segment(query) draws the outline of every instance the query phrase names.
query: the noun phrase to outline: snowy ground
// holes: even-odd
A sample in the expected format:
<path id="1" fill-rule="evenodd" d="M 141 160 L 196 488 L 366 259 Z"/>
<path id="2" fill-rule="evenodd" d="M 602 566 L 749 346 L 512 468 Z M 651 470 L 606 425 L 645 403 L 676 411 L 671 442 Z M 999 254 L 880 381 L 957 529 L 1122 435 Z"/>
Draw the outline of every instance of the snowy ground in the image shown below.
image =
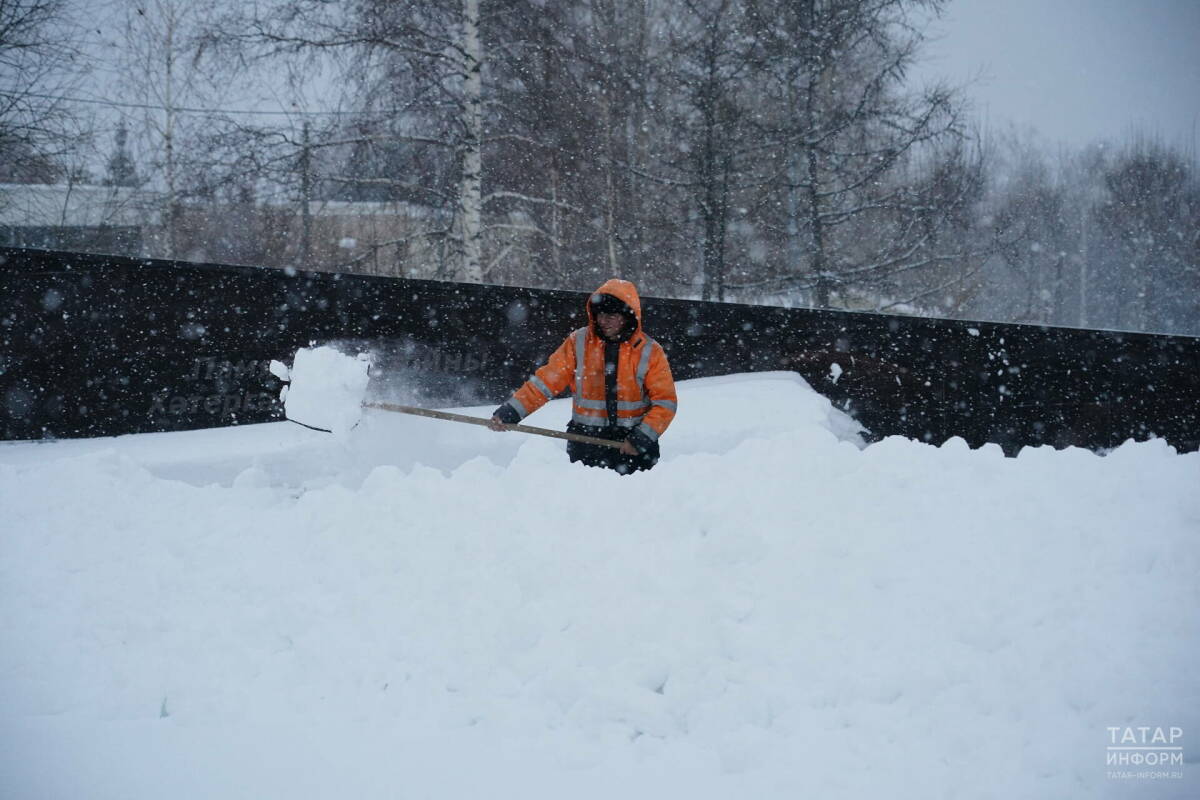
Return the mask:
<path id="1" fill-rule="evenodd" d="M 285 423 L 230 429 L 0 447 L 0 796 L 7 798 L 315 798 L 483 797 L 1061 798 L 1200 797 L 1200 455 L 1179 456 L 1161 442 L 1125 445 L 1104 458 L 1079 450 L 1026 449 L 1015 460 L 953 440 L 940 448 L 895 438 L 862 449 L 849 422 L 790 373 L 686 381 L 658 469 L 632 477 L 567 465 L 561 442 L 373 411 L 343 438 Z M 1109 777 L 1110 726 L 1175 726 L 1183 731 L 1183 778 Z M 529 423 L 561 428 L 570 408 L 559 400 Z"/>

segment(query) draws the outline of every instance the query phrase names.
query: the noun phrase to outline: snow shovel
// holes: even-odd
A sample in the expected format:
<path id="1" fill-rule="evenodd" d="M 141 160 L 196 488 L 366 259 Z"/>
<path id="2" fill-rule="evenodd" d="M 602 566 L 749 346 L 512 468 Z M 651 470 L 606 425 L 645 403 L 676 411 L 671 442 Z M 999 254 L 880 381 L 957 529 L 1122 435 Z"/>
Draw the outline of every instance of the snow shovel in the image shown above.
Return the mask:
<path id="1" fill-rule="evenodd" d="M 348 431 L 357 424 L 363 408 L 368 408 L 488 427 L 490 419 L 448 412 L 380 402 L 364 402 L 370 365 L 368 356 L 347 356 L 328 346 L 302 349 L 297 352 L 291 369 L 277 360 L 270 363 L 270 371 L 283 381 L 290 381 L 283 394 L 286 418 L 306 427 L 327 432 L 340 433 Z M 505 424 L 502 429 L 620 449 L 622 442 L 519 424 Z"/>
<path id="2" fill-rule="evenodd" d="M 454 413 L 408 406 L 385 403 L 362 403 L 363 407 L 463 423 L 486 426 L 490 424 L 489 419 Z M 505 424 L 502 429 L 537 435 L 620 449 L 622 442 L 579 434 L 559 431 L 520 424 Z"/>

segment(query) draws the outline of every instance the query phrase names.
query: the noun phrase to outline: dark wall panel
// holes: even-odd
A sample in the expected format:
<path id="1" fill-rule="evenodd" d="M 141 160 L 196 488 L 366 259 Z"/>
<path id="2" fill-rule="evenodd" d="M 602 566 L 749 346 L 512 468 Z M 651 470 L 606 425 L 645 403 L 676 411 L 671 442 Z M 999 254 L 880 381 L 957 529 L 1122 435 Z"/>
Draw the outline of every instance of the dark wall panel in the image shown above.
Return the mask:
<path id="1" fill-rule="evenodd" d="M 280 420 L 279 382 L 266 371 L 270 359 L 288 360 L 297 348 L 316 342 L 353 341 L 373 349 L 384 372 L 406 381 L 406 400 L 436 405 L 499 403 L 584 319 L 582 293 L 129 259 L 37 250 L 0 249 L 0 432 L 4 439 L 97 436 Z M 678 379 L 761 370 L 794 370 L 879 436 L 898 434 L 939 443 L 956 434 L 974 445 L 997 441 L 1011 453 L 1026 443 L 1111 447 L 1129 438 L 1162 437 L 1183 451 L 1200 448 L 1200 340 L 1191 338 L 647 298 L 647 330 L 665 346 Z"/>

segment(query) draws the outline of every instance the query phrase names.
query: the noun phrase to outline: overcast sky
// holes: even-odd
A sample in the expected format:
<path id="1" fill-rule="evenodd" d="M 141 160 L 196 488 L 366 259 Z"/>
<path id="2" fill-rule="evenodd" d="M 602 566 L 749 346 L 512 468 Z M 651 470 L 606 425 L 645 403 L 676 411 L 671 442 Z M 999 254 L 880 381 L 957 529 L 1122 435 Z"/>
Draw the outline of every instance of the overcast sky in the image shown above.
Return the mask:
<path id="1" fill-rule="evenodd" d="M 1158 135 L 1170 144 L 1186 146 L 1195 154 L 1200 123 L 1200 0 L 950 0 L 945 16 L 932 25 L 941 38 L 929 44 L 917 78 L 943 76 L 957 83 L 983 73 L 968 91 L 980 116 L 992 130 L 1014 124 L 1033 127 L 1048 141 L 1079 145 L 1100 140 L 1121 141 L 1134 132 Z"/>

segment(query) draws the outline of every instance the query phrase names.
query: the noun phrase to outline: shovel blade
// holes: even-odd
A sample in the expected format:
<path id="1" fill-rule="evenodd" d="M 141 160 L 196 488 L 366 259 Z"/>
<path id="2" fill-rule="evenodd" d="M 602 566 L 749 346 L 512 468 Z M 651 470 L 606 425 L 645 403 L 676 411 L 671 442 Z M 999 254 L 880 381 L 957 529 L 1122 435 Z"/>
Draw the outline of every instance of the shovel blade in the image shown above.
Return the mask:
<path id="1" fill-rule="evenodd" d="M 344 435 L 359 422 L 369 379 L 370 360 L 368 355 L 347 355 L 329 346 L 297 350 L 292 366 L 284 369 L 290 382 L 282 394 L 286 418 L 308 427 Z M 278 375 L 281 370 L 273 366 L 272 371 Z"/>

